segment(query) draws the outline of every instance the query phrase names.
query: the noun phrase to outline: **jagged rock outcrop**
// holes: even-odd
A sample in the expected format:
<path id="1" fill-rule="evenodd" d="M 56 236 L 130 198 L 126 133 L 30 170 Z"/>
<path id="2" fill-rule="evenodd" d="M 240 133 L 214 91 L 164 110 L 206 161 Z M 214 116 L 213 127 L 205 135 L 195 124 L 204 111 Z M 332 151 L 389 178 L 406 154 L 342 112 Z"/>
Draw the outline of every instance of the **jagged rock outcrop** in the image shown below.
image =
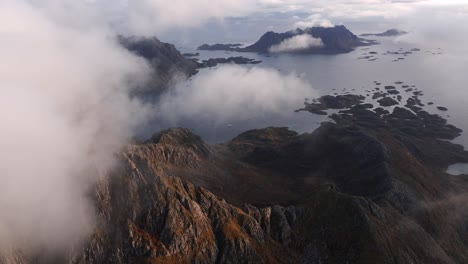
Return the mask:
<path id="1" fill-rule="evenodd" d="M 300 135 L 285 128 L 271 128 L 249 131 L 222 145 L 209 145 L 186 129 L 172 129 L 158 133 L 144 144 L 130 146 L 119 155 L 121 166 L 100 181 L 95 193 L 95 199 L 101 220 L 100 225 L 82 252 L 75 255 L 72 262 L 77 263 L 463 263 L 468 260 L 466 218 L 460 217 L 460 206 L 447 202 L 457 191 L 466 190 L 466 183 L 457 185 L 435 166 L 428 166 L 426 159 L 418 150 L 424 143 L 413 138 L 357 126 L 326 123 L 313 133 Z M 451 149 L 442 143 L 432 152 L 443 151 L 457 152 L 457 158 L 463 157 L 468 160 L 468 154 L 462 149 Z M 249 192 L 260 191 L 261 195 L 247 195 L 230 186 L 239 183 L 241 188 L 248 188 Z"/>
<path id="2" fill-rule="evenodd" d="M 131 52 L 147 60 L 154 71 L 149 82 L 145 87 L 141 87 L 136 93 L 146 96 L 153 96 L 158 94 L 169 86 L 173 82 L 175 78 L 187 78 L 197 73 L 197 64 L 192 60 L 186 58 L 171 44 L 162 42 L 155 37 L 150 38 L 142 37 L 124 37 L 120 36 L 119 39 L 120 44 Z"/>
<path id="3" fill-rule="evenodd" d="M 461 202 L 468 188 L 468 180 L 462 177 L 450 177 L 442 171 L 448 162 L 468 161 L 468 152 L 450 143 L 426 136 L 421 138 L 382 127 L 366 127 L 347 119 L 335 123 L 325 123 L 311 134 L 299 134 L 284 128 L 270 128 L 248 131 L 222 145 L 210 145 L 187 129 L 171 129 L 157 133 L 145 143 L 129 146 L 118 155 L 119 166 L 100 180 L 92 194 L 98 214 L 98 225 L 90 238 L 81 248 L 77 248 L 64 260 L 55 263 L 287 263 L 466 263 L 468 259 L 467 207 Z M 439 152 L 446 156 L 443 160 L 436 161 Z M 37 258 L 29 263 L 42 263 Z"/>

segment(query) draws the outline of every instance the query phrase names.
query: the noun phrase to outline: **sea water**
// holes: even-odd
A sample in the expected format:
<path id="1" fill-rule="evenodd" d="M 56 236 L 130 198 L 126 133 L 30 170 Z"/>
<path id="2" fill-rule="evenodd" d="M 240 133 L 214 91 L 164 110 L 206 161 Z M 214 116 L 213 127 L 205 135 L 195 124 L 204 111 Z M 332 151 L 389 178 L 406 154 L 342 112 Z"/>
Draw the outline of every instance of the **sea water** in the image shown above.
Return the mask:
<path id="1" fill-rule="evenodd" d="M 417 89 L 422 90 L 425 95 L 419 98 L 426 104 L 424 108 L 427 112 L 439 114 L 450 123 L 468 132 L 467 112 L 468 84 L 468 74 L 466 69 L 468 54 L 459 54 L 460 50 L 447 47 L 439 47 L 421 43 L 403 43 L 394 38 L 375 38 L 382 44 L 365 47 L 360 47 L 348 54 L 330 55 L 280 54 L 264 55 L 253 53 L 244 53 L 220 51 L 198 51 L 188 48 L 182 48 L 182 52 L 200 52 L 199 60 L 235 56 L 242 56 L 263 61 L 259 64 L 243 67 L 260 67 L 274 69 L 283 74 L 294 74 L 306 80 L 312 88 L 311 93 L 318 96 L 337 93 L 369 94 L 371 98 L 373 94 L 365 91 L 375 89 L 374 81 L 382 82 L 381 89 L 386 85 L 400 86 L 394 83 L 400 81 L 407 85 L 415 85 Z M 330 120 L 325 116 L 320 116 L 305 112 L 294 112 L 304 106 L 295 102 L 289 106 L 289 111 L 284 111 L 280 113 L 263 113 L 257 116 L 254 112 L 249 120 L 233 118 L 224 122 L 212 122 L 194 117 L 169 122 L 163 119 L 155 121 L 155 129 L 161 129 L 174 126 L 191 128 L 195 133 L 201 136 L 208 142 L 215 143 L 226 141 L 247 130 L 275 126 L 287 127 L 298 132 L 311 132 L 319 126 L 321 122 Z M 388 51 L 407 51 L 413 49 L 420 49 L 407 56 L 397 55 L 382 55 Z M 377 53 L 375 62 L 364 59 L 357 59 L 372 51 Z M 465 132 L 461 137 L 453 141 L 468 147 L 468 138 Z M 403 98 L 401 105 L 405 104 L 408 95 L 400 88 Z M 447 107 L 450 111 L 444 112 L 438 110 L 437 106 Z M 379 104 L 369 98 L 365 101 L 373 103 L 376 108 Z M 202 71 L 217 71 L 216 67 Z M 405 60 L 393 61 L 401 57 Z M 434 105 L 427 105 L 428 102 L 434 102 Z M 190 86 L 189 80 L 186 86 Z"/>

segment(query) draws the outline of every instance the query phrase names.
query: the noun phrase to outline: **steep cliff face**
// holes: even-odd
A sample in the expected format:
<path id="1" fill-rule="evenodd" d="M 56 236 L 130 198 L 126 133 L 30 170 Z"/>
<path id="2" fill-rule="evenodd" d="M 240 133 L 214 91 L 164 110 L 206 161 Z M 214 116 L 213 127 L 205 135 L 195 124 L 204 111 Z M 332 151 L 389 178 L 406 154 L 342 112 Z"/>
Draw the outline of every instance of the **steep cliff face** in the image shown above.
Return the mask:
<path id="1" fill-rule="evenodd" d="M 186 58 L 171 44 L 162 42 L 158 38 L 132 37 L 119 37 L 120 44 L 131 52 L 132 52 L 148 61 L 154 72 L 151 76 L 151 80 L 146 86 L 141 88 L 138 92 L 147 95 L 151 95 L 159 93 L 170 85 L 174 80 L 174 78 L 184 78 L 189 77 L 197 73 L 197 66 L 195 62 Z"/>
<path id="2" fill-rule="evenodd" d="M 466 190 L 466 180 L 452 179 L 441 171 L 427 165 L 415 152 L 420 143 L 412 141 L 414 150 L 409 150 L 406 142 L 392 134 L 366 130 L 359 127 L 325 124 L 312 134 L 299 135 L 284 128 L 273 128 L 249 131 L 222 145 L 210 146 L 186 129 L 173 129 L 156 134 L 145 144 L 130 146 L 119 155 L 120 167 L 99 182 L 94 195 L 100 217 L 100 225 L 82 251 L 78 251 L 70 262 L 77 263 L 465 263 L 468 259 L 467 249 L 466 208 L 451 199 Z M 458 155 L 468 159 L 468 153 L 458 149 Z"/>
<path id="3" fill-rule="evenodd" d="M 98 224 L 92 235 L 85 244 L 64 256 L 56 257 L 45 254 L 31 257 L 17 251 L 1 256 L 0 263 L 468 263 L 468 208 L 465 204 L 468 181 L 466 177 L 451 177 L 441 170 L 449 162 L 468 161 L 468 153 L 450 143 L 431 138 L 421 138 L 381 128 L 366 128 L 353 123 L 336 123 L 325 123 L 313 133 L 300 135 L 285 128 L 270 128 L 248 131 L 222 145 L 210 145 L 186 129 L 171 129 L 157 133 L 146 143 L 127 146 L 117 157 L 120 165 L 100 180 L 91 194 L 98 214 Z M 434 161 L 441 152 L 446 158 Z M 424 151 L 429 145 L 432 151 Z"/>
<path id="4" fill-rule="evenodd" d="M 242 260 L 248 260 L 254 263 L 284 263 L 288 254 L 274 249 L 280 249 L 280 244 L 265 233 L 260 223 L 245 211 L 232 205 L 202 187 L 194 185 L 171 174 L 176 172 L 180 166 L 197 170 L 215 154 L 212 148 L 185 129 L 175 129 L 155 135 L 149 144 L 137 146 L 131 146 L 120 155 L 121 166 L 111 175 L 101 181 L 96 190 L 96 203 L 102 219 L 102 226 L 96 231 L 83 254 L 76 258 L 78 263 L 238 263 Z M 276 219 L 270 220 L 271 209 L 266 208 L 256 212 L 261 217 L 266 228 L 281 232 L 283 223 L 276 223 Z M 278 207 L 278 215 L 284 215 L 282 207 Z"/>

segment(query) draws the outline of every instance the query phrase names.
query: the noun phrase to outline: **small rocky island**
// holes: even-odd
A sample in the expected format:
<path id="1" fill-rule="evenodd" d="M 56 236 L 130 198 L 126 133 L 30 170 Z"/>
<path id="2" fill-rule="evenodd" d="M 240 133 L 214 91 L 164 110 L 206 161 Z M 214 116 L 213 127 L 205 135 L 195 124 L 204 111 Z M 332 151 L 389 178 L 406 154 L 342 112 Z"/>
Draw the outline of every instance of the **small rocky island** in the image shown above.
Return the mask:
<path id="1" fill-rule="evenodd" d="M 244 44 L 216 44 L 212 45 L 204 44 L 197 48 L 197 50 L 220 51 L 218 50 L 225 51 L 237 51 Z"/>
<path id="2" fill-rule="evenodd" d="M 244 57 L 240 56 L 236 56 L 238 57 L 218 58 L 211 58 L 207 60 L 203 60 L 202 62 L 197 62 L 198 69 L 199 68 L 208 68 L 217 66 L 219 64 L 257 64 L 261 63 L 261 61 Z"/>
<path id="3" fill-rule="evenodd" d="M 400 48 L 397 50 L 393 51 L 389 50 L 385 52 L 381 52 L 381 53 L 374 51 L 369 51 L 369 48 L 364 48 L 360 50 L 365 52 L 362 55 L 356 59 L 360 60 L 375 61 L 379 59 L 383 59 L 385 57 L 390 57 L 392 62 L 399 62 L 403 61 L 408 57 L 411 55 L 421 52 L 421 48 L 406 48 L 408 49 Z"/>
<path id="4" fill-rule="evenodd" d="M 446 119 L 436 114 L 432 114 L 423 109 L 425 105 L 421 100 L 423 92 L 414 87 L 405 84 L 401 80 L 394 83 L 400 85 L 402 91 L 398 91 L 399 88 L 393 85 L 386 85 L 381 89 L 377 87 L 373 90 L 375 94 L 366 96 L 353 94 L 335 95 L 326 95 L 312 101 L 312 103 L 305 102 L 305 107 L 295 111 L 306 111 L 320 115 L 328 115 L 327 109 L 341 110 L 337 113 L 330 115 L 331 119 L 337 122 L 353 123 L 358 124 L 363 127 L 374 128 L 384 128 L 390 131 L 397 130 L 398 132 L 421 138 L 430 137 L 439 139 L 452 140 L 460 136 L 463 131 L 455 126 L 448 124 Z M 364 102 L 367 97 L 377 100 L 380 107 L 376 107 L 372 104 Z M 400 106 L 400 102 L 403 98 L 400 93 L 406 93 L 407 98 L 405 106 Z M 442 112 L 448 111 L 447 107 L 439 106 L 435 108 Z"/>
<path id="5" fill-rule="evenodd" d="M 371 33 L 361 34 L 361 36 L 366 37 L 372 36 L 383 37 L 394 37 L 404 35 L 409 33 L 407 32 L 402 30 L 396 29 L 390 29 L 386 31 L 381 33 Z"/>
<path id="6" fill-rule="evenodd" d="M 200 56 L 200 53 L 183 53 L 182 55 L 185 57 L 189 58 L 193 57 L 197 57 Z"/>

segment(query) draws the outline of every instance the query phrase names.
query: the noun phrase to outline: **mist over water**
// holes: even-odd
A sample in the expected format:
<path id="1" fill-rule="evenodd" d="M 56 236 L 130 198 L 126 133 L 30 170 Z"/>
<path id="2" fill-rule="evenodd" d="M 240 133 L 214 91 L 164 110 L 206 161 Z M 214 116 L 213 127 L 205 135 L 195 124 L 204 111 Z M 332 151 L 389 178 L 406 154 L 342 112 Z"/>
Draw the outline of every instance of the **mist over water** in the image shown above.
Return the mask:
<path id="1" fill-rule="evenodd" d="M 350 53 L 337 55 L 310 55 L 288 54 L 261 55 L 254 53 L 243 53 L 219 51 L 195 51 L 200 53 L 200 59 L 236 56 L 243 56 L 263 61 L 258 65 L 241 66 L 248 68 L 264 68 L 282 75 L 292 75 L 308 83 L 309 90 L 303 94 L 302 102 L 295 101 L 283 102 L 283 111 L 279 112 L 250 113 L 250 118 L 246 120 L 234 115 L 215 123 L 203 121 L 196 116 L 186 119 L 173 120 L 168 124 L 164 118 L 158 124 L 163 126 L 181 126 L 191 128 L 210 142 L 221 142 L 227 140 L 248 129 L 260 128 L 268 126 L 286 126 L 299 132 L 310 132 L 317 128 L 318 123 L 329 120 L 325 117 L 303 112 L 297 113 L 293 111 L 302 108 L 304 101 L 318 96 L 337 93 L 342 94 L 346 93 L 367 95 L 371 93 L 365 91 L 375 89 L 374 81 L 382 82 L 381 88 L 386 85 L 393 85 L 398 81 L 402 81 L 406 85 L 414 85 L 425 94 L 421 97 L 427 111 L 438 114 L 447 119 L 456 126 L 468 132 L 468 124 L 465 120 L 468 113 L 466 106 L 468 95 L 467 83 L 468 77 L 465 72 L 465 66 L 467 62 L 468 52 L 459 47 L 462 43 L 448 41 L 448 44 L 419 42 L 411 32 L 408 36 L 387 38 L 381 37 L 376 38 L 381 44 L 368 47 L 361 47 Z M 399 55 L 381 55 L 389 51 L 397 51 L 401 48 L 406 51 L 414 48 L 421 49 L 397 62 L 392 61 L 403 56 Z M 372 61 L 357 59 L 370 51 L 376 51 L 378 60 Z M 468 146 L 468 138 L 465 132 L 461 137 L 457 138 L 455 142 Z M 437 110 L 436 106 L 446 106 L 450 111 L 444 112 Z M 219 112 L 227 111 L 221 104 L 218 109 L 213 107 L 212 111 Z M 205 71 L 217 71 L 224 66 L 219 66 Z M 194 49 L 182 48 L 183 52 L 194 52 Z M 408 94 L 402 92 L 404 106 Z M 288 95 L 294 91 L 286 89 L 282 91 Z M 379 106 L 377 102 L 367 99 L 368 102 L 373 103 L 375 107 Z M 190 86 L 192 81 L 188 81 L 186 86 Z M 432 101 L 435 105 L 426 105 Z M 212 87 L 214 94 L 217 87 Z M 186 103 L 191 104 L 189 99 Z"/>
<path id="2" fill-rule="evenodd" d="M 182 52 L 200 52 L 200 59 L 236 56 L 243 56 L 263 61 L 260 65 L 242 67 L 257 67 L 274 69 L 283 74 L 293 73 L 308 82 L 312 90 L 304 99 L 320 95 L 348 92 L 366 95 L 366 91 L 375 87 L 372 81 L 378 81 L 385 85 L 391 85 L 400 80 L 407 85 L 414 85 L 424 92 L 423 103 L 434 102 L 432 106 L 426 105 L 424 110 L 441 115 L 454 125 L 468 131 L 467 115 L 468 77 L 464 70 L 468 64 L 468 49 L 466 45 L 468 38 L 468 28 L 464 26 L 468 23 L 468 7 L 460 1 L 417 1 L 399 2 L 395 4 L 370 1 L 357 1 L 355 5 L 339 5 L 333 8 L 323 8 L 321 13 L 315 13 L 299 7 L 290 10 L 228 19 L 223 24 L 209 23 L 209 30 L 202 28 L 186 31 L 165 32 L 160 38 L 174 43 Z M 283 32 L 308 23 L 331 24 L 343 24 L 357 35 L 365 33 L 379 33 L 391 28 L 396 28 L 410 33 L 399 37 L 374 37 L 382 44 L 369 47 L 369 50 L 357 49 L 349 54 L 331 55 L 298 55 L 278 54 L 270 57 L 252 53 L 242 53 L 219 51 L 194 51 L 197 46 L 206 43 L 235 43 L 252 44 L 267 31 Z M 189 120 L 181 119 L 167 123 L 163 117 L 155 128 L 177 125 L 190 127 L 210 142 L 221 142 L 231 138 L 246 129 L 259 128 L 271 125 L 289 127 L 300 132 L 310 132 L 318 126 L 317 122 L 326 121 L 324 117 L 306 113 L 293 113 L 303 105 L 292 101 L 281 114 L 275 113 L 252 114 L 250 120 L 237 120 L 233 118 L 224 121 L 222 125 L 199 121 L 196 117 Z M 401 48 L 406 50 L 415 48 L 422 49 L 397 62 L 391 62 L 401 56 L 381 54 L 387 51 L 396 51 Z M 375 51 L 379 53 L 377 61 L 357 60 L 364 52 Z M 468 146 L 468 132 L 458 138 L 454 142 Z M 446 106 L 450 111 L 444 112 L 437 110 L 436 106 Z M 407 99 L 403 93 L 402 105 Z M 377 107 L 378 103 L 370 101 Z"/>
<path id="3" fill-rule="evenodd" d="M 166 1 L 152 0 L 119 1 L 101 0 L 93 1 L 57 0 L 1 0 L 0 5 L 0 38 L 2 42 L 0 53 L 1 62 L 0 69 L 0 121 L 1 125 L 0 142 L 0 263 L 9 252 L 18 251 L 27 255 L 41 254 L 45 251 L 63 253 L 85 241 L 96 225 L 96 212 L 89 194 L 97 180 L 115 165 L 115 153 L 119 152 L 151 114 L 146 105 L 130 95 L 135 87 L 141 87 L 150 76 L 150 68 L 144 60 L 122 47 L 116 37 L 120 34 L 153 36 L 172 27 L 186 27 L 198 25 L 211 18 L 221 19 L 225 16 L 249 9 L 249 1 L 220 0 L 214 8 L 211 1 L 192 1 L 180 0 L 168 5 Z"/>

